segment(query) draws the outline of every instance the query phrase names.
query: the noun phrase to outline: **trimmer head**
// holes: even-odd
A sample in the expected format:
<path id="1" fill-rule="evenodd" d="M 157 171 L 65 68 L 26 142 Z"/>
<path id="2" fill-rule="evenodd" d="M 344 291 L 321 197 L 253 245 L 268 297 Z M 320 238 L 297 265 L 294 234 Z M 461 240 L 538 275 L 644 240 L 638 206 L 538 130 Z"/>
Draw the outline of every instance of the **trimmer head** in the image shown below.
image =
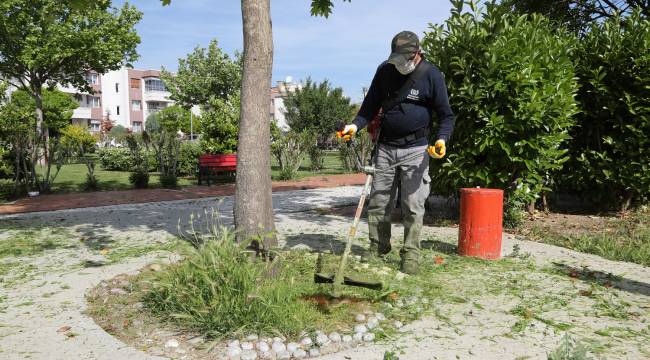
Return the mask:
<path id="1" fill-rule="evenodd" d="M 383 284 L 380 282 L 367 282 L 345 276 L 343 278 L 343 285 L 361 287 L 373 290 L 380 290 L 383 288 Z M 314 276 L 314 282 L 321 284 L 334 284 L 335 280 L 335 275 L 327 274 L 316 273 Z"/>

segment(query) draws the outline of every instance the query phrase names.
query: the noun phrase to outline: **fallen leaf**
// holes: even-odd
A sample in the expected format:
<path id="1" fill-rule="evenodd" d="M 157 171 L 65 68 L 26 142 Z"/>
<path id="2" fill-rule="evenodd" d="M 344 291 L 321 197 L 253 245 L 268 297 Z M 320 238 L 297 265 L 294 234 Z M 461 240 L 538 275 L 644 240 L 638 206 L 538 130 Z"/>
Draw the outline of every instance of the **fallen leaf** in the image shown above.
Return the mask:
<path id="1" fill-rule="evenodd" d="M 63 326 L 56 331 L 59 333 L 63 333 L 68 331 L 72 328 L 69 326 Z"/>
<path id="2" fill-rule="evenodd" d="M 606 281 L 603 285 L 604 287 L 609 288 L 613 287 L 613 286 L 612 282 L 608 281 Z"/>
<path id="3" fill-rule="evenodd" d="M 592 295 L 592 291 L 588 290 L 580 290 L 579 293 L 579 295 L 589 297 Z"/>
<path id="4" fill-rule="evenodd" d="M 125 319 L 123 322 L 123 326 L 124 328 L 128 328 L 130 326 L 130 322 L 129 319 Z"/>
<path id="5" fill-rule="evenodd" d="M 578 277 L 578 273 L 575 271 L 573 271 L 568 275 L 573 278 L 577 278 Z"/>
<path id="6" fill-rule="evenodd" d="M 441 256 L 436 256 L 434 260 L 435 264 L 439 265 L 444 263 L 444 258 L 440 257 Z"/>
<path id="7" fill-rule="evenodd" d="M 398 298 L 398 296 L 396 292 L 393 292 L 389 294 L 388 297 L 391 301 L 396 301 Z"/>
<path id="8" fill-rule="evenodd" d="M 100 253 L 101 255 L 105 255 L 109 253 L 110 249 L 106 248 L 102 249 L 101 248 Z"/>

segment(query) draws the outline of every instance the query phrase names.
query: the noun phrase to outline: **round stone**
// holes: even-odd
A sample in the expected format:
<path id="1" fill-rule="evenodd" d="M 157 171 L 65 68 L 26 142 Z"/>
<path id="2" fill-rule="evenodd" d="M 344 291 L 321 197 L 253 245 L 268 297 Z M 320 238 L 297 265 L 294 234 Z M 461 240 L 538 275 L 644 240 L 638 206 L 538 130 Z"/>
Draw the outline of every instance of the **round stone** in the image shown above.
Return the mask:
<path id="1" fill-rule="evenodd" d="M 337 343 L 341 342 L 341 335 L 336 332 L 332 332 L 329 336 L 329 340 L 335 343 Z"/>
<path id="2" fill-rule="evenodd" d="M 309 356 L 312 357 L 316 357 L 320 356 L 320 352 L 318 348 L 311 348 L 309 351 Z"/>
<path id="3" fill-rule="evenodd" d="M 320 334 L 316 336 L 316 344 L 320 346 L 324 345 L 330 342 L 330 340 L 328 336 L 324 334 Z"/>
<path id="4" fill-rule="evenodd" d="M 176 339 L 171 339 L 167 341 L 164 346 L 166 347 L 164 348 L 175 348 L 179 347 L 180 344 L 179 343 Z"/>
<path id="5" fill-rule="evenodd" d="M 367 327 L 365 325 L 361 324 L 354 326 L 354 331 L 355 333 L 359 333 L 363 334 L 367 332 Z"/>
<path id="6" fill-rule="evenodd" d="M 356 314 L 355 320 L 358 322 L 365 322 L 366 320 L 366 316 L 363 314 L 358 314 L 357 316 Z"/>
<path id="7" fill-rule="evenodd" d="M 239 348 L 240 346 L 240 341 L 238 340 L 232 340 L 228 342 L 228 347 L 234 347 Z"/>
<path id="8" fill-rule="evenodd" d="M 286 339 L 279 337 L 274 337 L 273 340 L 273 342 L 281 342 L 283 343 Z"/>
<path id="9" fill-rule="evenodd" d="M 302 346 L 307 347 L 311 346 L 313 343 L 312 339 L 308 337 L 306 337 L 302 339 L 300 343 Z"/>
<path id="10" fill-rule="evenodd" d="M 241 346 L 242 350 L 253 350 L 254 348 L 254 347 L 253 343 L 249 342 L 242 342 L 240 346 Z"/>
<path id="11" fill-rule="evenodd" d="M 429 304 L 429 299 L 425 298 L 422 298 L 421 301 L 421 303 L 427 305 L 425 304 Z"/>
<path id="12" fill-rule="evenodd" d="M 257 352 L 256 352 L 253 350 L 246 350 L 241 353 L 240 358 L 242 360 L 256 360 L 258 356 L 257 357 Z"/>
<path id="13" fill-rule="evenodd" d="M 400 321 L 395 321 L 394 323 L 393 321 L 393 326 L 398 329 L 402 328 L 403 327 L 403 323 Z"/>
<path id="14" fill-rule="evenodd" d="M 238 347 L 229 347 L 227 351 L 227 355 L 229 359 L 239 359 L 240 356 L 242 352 Z"/>
<path id="15" fill-rule="evenodd" d="M 274 357 L 274 353 L 270 351 L 265 351 L 263 352 L 259 352 L 259 358 L 265 360 L 271 360 L 275 359 Z"/>
<path id="16" fill-rule="evenodd" d="M 348 344 L 351 343 L 353 339 L 352 336 L 348 335 L 343 335 L 341 339 L 344 344 Z"/>
<path id="17" fill-rule="evenodd" d="M 326 344 L 319 349 L 321 355 L 325 355 L 335 353 L 339 351 L 339 344 L 334 343 L 330 342 L 331 343 Z"/>
<path id="18" fill-rule="evenodd" d="M 274 341 L 271 346 L 272 350 L 277 353 L 281 352 L 286 350 L 287 348 L 283 342 Z"/>
<path id="19" fill-rule="evenodd" d="M 247 341 L 253 342 L 259 339 L 258 335 L 254 334 L 250 334 L 252 335 L 248 335 L 246 338 Z"/>
<path id="20" fill-rule="evenodd" d="M 379 321 L 383 321 L 387 319 L 386 318 L 384 314 L 382 313 L 376 313 L 375 316 Z"/>
<path id="21" fill-rule="evenodd" d="M 307 352 L 305 350 L 301 349 L 296 349 L 292 354 L 294 358 L 298 359 L 302 359 L 306 357 L 307 356 Z"/>
<path id="22" fill-rule="evenodd" d="M 395 305 L 399 308 L 402 308 L 404 306 L 404 302 L 402 300 L 398 300 Z"/>
<path id="23" fill-rule="evenodd" d="M 291 353 L 285 350 L 286 351 L 281 351 L 276 353 L 276 358 L 279 360 L 289 360 L 291 357 Z"/>
<path id="24" fill-rule="evenodd" d="M 353 341 L 357 342 L 361 342 L 363 339 L 363 335 L 365 334 L 361 333 L 355 333 L 353 336 Z"/>
<path id="25" fill-rule="evenodd" d="M 261 341 L 256 344 L 256 349 L 260 351 L 261 352 L 268 352 L 270 349 L 269 345 L 265 342 L 264 342 Z"/>
<path id="26" fill-rule="evenodd" d="M 375 317 L 371 317 L 370 319 L 369 317 L 367 324 L 365 325 L 369 328 L 367 329 L 372 329 L 376 328 L 379 324 L 379 320 Z"/>
<path id="27" fill-rule="evenodd" d="M 286 348 L 288 352 L 292 353 L 298 349 L 299 349 L 300 345 L 296 343 L 292 342 L 288 344 L 287 344 Z"/>
<path id="28" fill-rule="evenodd" d="M 363 335 L 363 341 L 367 342 L 371 342 L 374 341 L 375 337 L 375 334 L 373 333 L 367 333 Z"/>

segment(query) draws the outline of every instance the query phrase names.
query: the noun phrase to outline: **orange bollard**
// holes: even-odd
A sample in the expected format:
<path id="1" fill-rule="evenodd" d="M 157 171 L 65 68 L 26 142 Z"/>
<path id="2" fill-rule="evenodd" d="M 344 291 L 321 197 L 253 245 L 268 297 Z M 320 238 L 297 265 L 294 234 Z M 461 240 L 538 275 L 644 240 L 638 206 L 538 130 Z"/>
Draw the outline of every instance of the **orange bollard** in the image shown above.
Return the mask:
<path id="1" fill-rule="evenodd" d="M 503 204 L 503 190 L 495 189 L 471 188 L 464 188 L 460 190 L 461 195 L 460 200 L 460 215 L 459 234 L 458 253 L 462 256 L 469 256 L 492 260 L 500 259 L 501 255 Z"/>

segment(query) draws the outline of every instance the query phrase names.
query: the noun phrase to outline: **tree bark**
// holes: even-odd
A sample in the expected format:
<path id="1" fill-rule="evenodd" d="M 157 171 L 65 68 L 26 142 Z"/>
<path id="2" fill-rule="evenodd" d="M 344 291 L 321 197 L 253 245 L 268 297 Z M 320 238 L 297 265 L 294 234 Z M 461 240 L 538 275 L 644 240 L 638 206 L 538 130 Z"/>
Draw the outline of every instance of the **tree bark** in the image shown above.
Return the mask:
<path id="1" fill-rule="evenodd" d="M 241 116 L 238 145 L 234 217 L 238 240 L 243 241 L 251 239 L 259 240 L 263 243 L 254 242 L 255 247 L 263 244 L 265 250 L 277 245 L 273 216 L 270 156 L 270 92 L 273 56 L 273 43 L 270 10 L 270 0 L 242 0 L 241 5 L 242 9 L 244 44 L 244 61 L 241 94 Z"/>

